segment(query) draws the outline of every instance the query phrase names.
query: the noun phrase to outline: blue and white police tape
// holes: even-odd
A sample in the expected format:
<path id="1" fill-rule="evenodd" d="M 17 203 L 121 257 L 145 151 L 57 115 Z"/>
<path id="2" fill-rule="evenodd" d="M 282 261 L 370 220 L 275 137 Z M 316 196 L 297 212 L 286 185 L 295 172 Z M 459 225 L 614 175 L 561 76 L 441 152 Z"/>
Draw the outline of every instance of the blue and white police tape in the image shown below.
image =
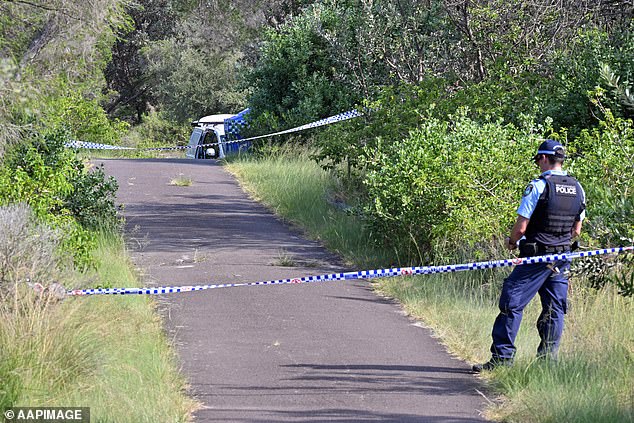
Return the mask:
<path id="1" fill-rule="evenodd" d="M 80 148 L 91 149 L 114 150 L 133 150 L 136 148 L 118 146 L 106 144 L 89 142 L 81 141 L 72 141 L 65 144 L 65 147 L 78 149 Z"/>
<path id="2" fill-rule="evenodd" d="M 273 133 L 237 140 L 231 142 L 241 142 L 250 141 L 263 138 L 292 133 L 323 126 L 348 120 L 364 115 L 355 109 L 332 116 L 316 121 L 290 129 Z"/>
<path id="3" fill-rule="evenodd" d="M 292 133 L 332 124 L 352 119 L 364 115 L 355 109 L 345 112 L 316 121 L 286 130 L 268 134 L 241 139 L 209 143 L 193 146 L 191 148 L 195 148 L 206 147 L 221 144 L 225 145 L 229 144 L 246 142 L 258 139 Z M 177 150 L 190 148 L 189 146 L 151 147 L 144 148 L 124 147 L 112 145 L 80 141 L 73 141 L 65 144 L 66 147 L 71 148 L 99 149 L 104 150 L 133 150 L 154 151 Z"/>
<path id="4" fill-rule="evenodd" d="M 67 291 L 67 296 L 110 295 L 143 294 L 149 295 L 158 294 L 180 293 L 220 288 L 267 285 L 294 284 L 342 280 L 365 279 L 400 276 L 432 274 L 497 268 L 530 264 L 554 262 L 561 260 L 567 260 L 607 254 L 616 254 L 634 250 L 634 246 L 573 252 L 524 258 L 505 259 L 501 260 L 438 266 L 424 266 L 381 269 L 336 273 L 313 276 L 246 283 L 233 283 L 183 286 L 171 286 L 148 288 L 100 288 Z"/>

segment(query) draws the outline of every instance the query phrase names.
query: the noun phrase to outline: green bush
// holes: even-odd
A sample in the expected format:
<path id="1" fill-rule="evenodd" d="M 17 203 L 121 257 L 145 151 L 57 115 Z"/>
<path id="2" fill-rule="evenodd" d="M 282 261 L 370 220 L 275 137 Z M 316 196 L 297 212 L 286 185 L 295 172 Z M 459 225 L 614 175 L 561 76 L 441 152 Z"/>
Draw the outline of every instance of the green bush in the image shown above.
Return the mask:
<path id="1" fill-rule="evenodd" d="M 65 200 L 65 205 L 82 227 L 91 230 L 116 229 L 119 223 L 117 216 L 117 212 L 118 208 L 115 204 L 115 194 L 118 188 L 118 185 L 115 179 L 106 175 L 101 164 L 101 166 L 91 171 L 82 171 L 77 173 L 72 180 L 73 189 L 72 194 L 67 196 Z"/>
<path id="2" fill-rule="evenodd" d="M 222 112 L 226 113 L 237 112 L 243 108 L 245 93 L 239 87 L 237 71 L 241 54 L 233 51 L 211 50 L 202 50 L 198 47 L 189 45 L 183 40 L 169 39 L 154 43 L 146 50 L 149 69 L 155 80 L 151 90 L 162 104 L 162 109 L 169 118 L 181 123 L 186 123 L 201 116 Z"/>
<path id="3" fill-rule="evenodd" d="M 428 117 L 402 141 L 378 137 L 364 148 L 359 156 L 359 165 L 366 193 L 363 209 L 366 221 L 377 242 L 397 253 L 401 261 L 410 262 L 431 261 L 440 262 L 466 255 L 478 259 L 499 256 L 500 237 L 506 235 L 515 218 L 522 187 L 540 172 L 529 161 L 541 139 L 533 134 L 548 132 L 544 127 L 526 124 L 524 129 L 498 121 L 479 122 L 468 117 L 465 110 L 446 119 Z M 632 121 L 614 117 L 606 110 L 606 118 L 597 128 L 582 131 L 568 146 L 570 157 L 563 167 L 580 180 L 586 191 L 588 208 L 582 236 L 585 245 L 600 246 L 631 245 L 634 241 L 634 127 Z M 591 287 L 600 288 L 609 283 L 615 284 L 623 295 L 630 295 L 632 282 L 631 262 L 600 258 L 574 267 L 573 274 L 583 274 Z M 550 134 L 565 140 L 566 132 Z"/>
<path id="4" fill-rule="evenodd" d="M 634 172 L 634 122 L 615 117 L 606 109 L 606 119 L 596 128 L 582 131 L 571 145 L 571 153 L 576 157 L 571 164 L 570 168 L 579 179 L 584 187 L 588 198 L 588 223 L 586 227 L 589 235 L 597 245 L 610 246 L 634 243 Z"/>
<path id="5" fill-rule="evenodd" d="M 73 151 L 64 147 L 64 143 L 69 140 L 68 134 L 61 130 L 44 136 L 35 134 L 9 149 L 6 153 L 0 166 L 0 205 L 23 202 L 29 205 L 40 220 L 60 230 L 66 235 L 61 242 L 62 249 L 73 257 L 75 264 L 81 267 L 90 264 L 90 252 L 94 245 L 94 230 L 104 226 L 115 226 L 118 221 L 114 198 L 118 183 L 111 177 L 107 178 L 101 169 L 91 173 L 75 155 Z"/>
<path id="6" fill-rule="evenodd" d="M 432 115 L 436 103 L 441 96 L 446 81 L 439 78 L 430 78 L 418 85 L 404 84 L 382 88 L 375 101 L 367 101 L 360 109 L 365 111 L 365 116 L 347 122 L 329 126 L 323 131 L 316 135 L 316 144 L 320 150 L 315 157 L 325 169 L 337 169 L 339 165 L 345 164 L 350 176 L 354 171 L 362 171 L 362 158 L 368 151 L 371 155 L 379 138 L 390 142 L 405 139 L 411 130 L 417 127 L 423 120 Z"/>
<path id="7" fill-rule="evenodd" d="M 68 131 L 71 138 L 82 141 L 112 144 L 118 144 L 121 137 L 125 134 L 129 127 L 128 123 L 116 120 L 110 120 L 96 98 L 91 99 L 72 89 L 62 87 L 59 93 L 55 93 L 52 97 L 45 99 L 38 99 L 39 104 L 34 107 L 40 107 L 42 112 L 37 120 L 37 127 L 46 132 L 63 131 Z"/>
<path id="8" fill-rule="evenodd" d="M 541 81 L 537 75 L 526 74 L 521 77 L 502 76 L 477 83 L 470 83 L 460 87 L 452 87 L 452 80 L 436 77 L 428 77 L 417 84 L 403 84 L 382 88 L 374 101 L 364 103 L 365 117 L 342 124 L 334 125 L 316 136 L 317 143 L 321 151 L 315 158 L 327 169 L 336 169 L 338 165 L 344 163 L 351 169 L 350 174 L 363 173 L 361 161 L 366 152 L 372 153 L 378 138 L 391 142 L 398 141 L 408 137 L 411 131 L 424 124 L 428 119 L 447 120 L 447 116 L 460 114 L 484 124 L 500 119 L 513 124 L 530 132 L 534 130 L 534 116 L 538 115 L 540 104 L 532 99 L 537 93 L 533 85 Z M 547 120 L 550 126 L 553 120 Z"/>
<path id="9" fill-rule="evenodd" d="M 338 79 L 336 66 L 332 51 L 327 40 L 320 33 L 321 25 L 326 25 L 316 9 L 315 13 L 302 14 L 282 26 L 277 30 L 270 30 L 265 34 L 260 53 L 260 57 L 254 68 L 245 75 L 246 82 L 252 89 L 248 99 L 251 110 L 252 125 L 261 133 L 272 130 L 285 129 L 346 110 L 358 97 Z"/>
<path id="10" fill-rule="evenodd" d="M 167 146 L 186 145 L 191 131 L 189 124 L 179 124 L 173 121 L 168 120 L 164 113 L 153 111 L 142 116 L 142 123 L 133 127 L 123 138 L 123 144 L 127 146 L 134 147 Z"/>
<path id="11" fill-rule="evenodd" d="M 424 122 L 403 141 L 379 140 L 375 149 L 366 152 L 364 166 L 367 172 L 364 181 L 369 199 L 363 211 L 377 241 L 388 247 L 398 251 L 401 260 L 413 261 L 441 259 L 469 249 L 473 258 L 491 257 L 499 243 L 499 237 L 505 235 L 513 221 L 522 189 L 535 173 L 529 161 L 538 142 L 537 138 L 526 134 L 512 125 L 499 122 L 478 123 L 461 114 L 448 121 L 431 118 Z"/>

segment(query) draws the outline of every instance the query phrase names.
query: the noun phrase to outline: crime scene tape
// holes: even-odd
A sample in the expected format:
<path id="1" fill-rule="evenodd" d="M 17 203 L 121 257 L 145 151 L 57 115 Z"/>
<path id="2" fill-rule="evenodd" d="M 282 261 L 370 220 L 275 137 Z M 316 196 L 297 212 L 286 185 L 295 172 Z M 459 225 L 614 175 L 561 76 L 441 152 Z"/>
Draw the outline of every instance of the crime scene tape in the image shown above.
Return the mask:
<path id="1" fill-rule="evenodd" d="M 92 149 L 115 150 L 133 150 L 136 148 L 130 147 L 125 147 L 106 144 L 80 141 L 73 141 L 65 143 L 65 147 L 70 148 L 77 148 L 75 149 L 81 148 Z"/>
<path id="2" fill-rule="evenodd" d="M 263 138 L 291 133 L 323 126 L 348 120 L 364 115 L 355 109 L 332 116 L 313 122 L 290 129 L 273 133 L 248 138 L 234 141 L 241 142 L 250 141 Z"/>
<path id="3" fill-rule="evenodd" d="M 273 133 L 241 139 L 203 144 L 194 146 L 192 148 L 206 147 L 221 144 L 225 144 L 241 143 L 263 138 L 293 133 L 336 123 L 352 119 L 364 115 L 355 109 L 306 124 L 293 128 Z M 155 151 L 177 150 L 190 148 L 190 146 L 150 147 L 144 148 L 123 147 L 119 146 L 81 141 L 71 141 L 64 145 L 69 148 L 76 148 L 112 150 L 132 150 Z"/>
<path id="4" fill-rule="evenodd" d="M 149 295 L 191 292 L 211 289 L 265 285 L 294 284 L 343 280 L 366 279 L 401 276 L 418 275 L 488 269 L 567 260 L 609 254 L 617 254 L 629 251 L 634 251 L 634 246 L 564 253 L 524 258 L 505 259 L 501 260 L 437 266 L 404 267 L 335 273 L 312 276 L 245 283 L 235 283 L 200 285 L 182 286 L 171 286 L 147 288 L 107 288 L 81 289 L 67 291 L 67 296 L 112 295 L 141 294 Z"/>

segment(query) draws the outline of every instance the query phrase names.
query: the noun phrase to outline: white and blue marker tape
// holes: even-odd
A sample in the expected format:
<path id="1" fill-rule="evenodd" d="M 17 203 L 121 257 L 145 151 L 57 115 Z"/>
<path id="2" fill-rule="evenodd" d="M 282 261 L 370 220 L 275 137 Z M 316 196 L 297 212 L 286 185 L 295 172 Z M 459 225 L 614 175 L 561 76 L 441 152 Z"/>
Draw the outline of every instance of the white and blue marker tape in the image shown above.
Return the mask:
<path id="1" fill-rule="evenodd" d="M 67 296 L 112 295 L 143 294 L 148 295 L 178 293 L 207 290 L 207 289 L 268 285 L 294 284 L 343 280 L 366 279 L 386 277 L 443 273 L 497 268 L 575 259 L 608 254 L 616 254 L 634 250 L 634 246 L 612 248 L 557 254 L 524 258 L 519 258 L 461 264 L 438 266 L 424 266 L 380 269 L 328 274 L 313 276 L 246 283 L 235 283 L 182 286 L 171 286 L 148 288 L 101 288 L 67 291 Z"/>
<path id="2" fill-rule="evenodd" d="M 316 121 L 286 130 L 248 138 L 235 140 L 210 143 L 193 146 L 197 148 L 223 144 L 241 143 L 263 138 L 293 133 L 336 123 L 352 119 L 364 115 L 355 109 L 332 116 Z M 106 144 L 78 141 L 73 141 L 65 144 L 66 147 L 73 148 L 97 149 L 106 150 L 133 150 L 158 151 L 187 149 L 191 146 L 154 147 L 142 148 L 124 147 Z"/>
<path id="3" fill-rule="evenodd" d="M 97 149 L 108 150 L 133 150 L 136 148 L 118 146 L 106 144 L 89 142 L 81 141 L 72 141 L 66 143 L 64 147 L 73 148 Z"/>
<path id="4" fill-rule="evenodd" d="M 323 126 L 348 120 L 364 115 L 355 109 L 332 116 L 313 122 L 290 129 L 278 132 L 248 138 L 239 140 L 232 142 L 242 142 L 254 140 L 263 138 L 291 133 Z"/>

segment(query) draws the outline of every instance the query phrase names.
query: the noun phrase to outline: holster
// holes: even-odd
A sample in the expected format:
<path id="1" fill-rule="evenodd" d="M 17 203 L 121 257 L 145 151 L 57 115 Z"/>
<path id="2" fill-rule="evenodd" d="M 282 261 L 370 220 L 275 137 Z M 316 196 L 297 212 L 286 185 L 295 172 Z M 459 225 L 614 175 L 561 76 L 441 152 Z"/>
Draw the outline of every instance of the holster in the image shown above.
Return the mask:
<path id="1" fill-rule="evenodd" d="M 539 252 L 539 248 L 537 242 L 527 242 L 525 238 L 519 241 L 519 256 L 523 258 L 526 257 L 530 257 L 537 256 Z"/>

